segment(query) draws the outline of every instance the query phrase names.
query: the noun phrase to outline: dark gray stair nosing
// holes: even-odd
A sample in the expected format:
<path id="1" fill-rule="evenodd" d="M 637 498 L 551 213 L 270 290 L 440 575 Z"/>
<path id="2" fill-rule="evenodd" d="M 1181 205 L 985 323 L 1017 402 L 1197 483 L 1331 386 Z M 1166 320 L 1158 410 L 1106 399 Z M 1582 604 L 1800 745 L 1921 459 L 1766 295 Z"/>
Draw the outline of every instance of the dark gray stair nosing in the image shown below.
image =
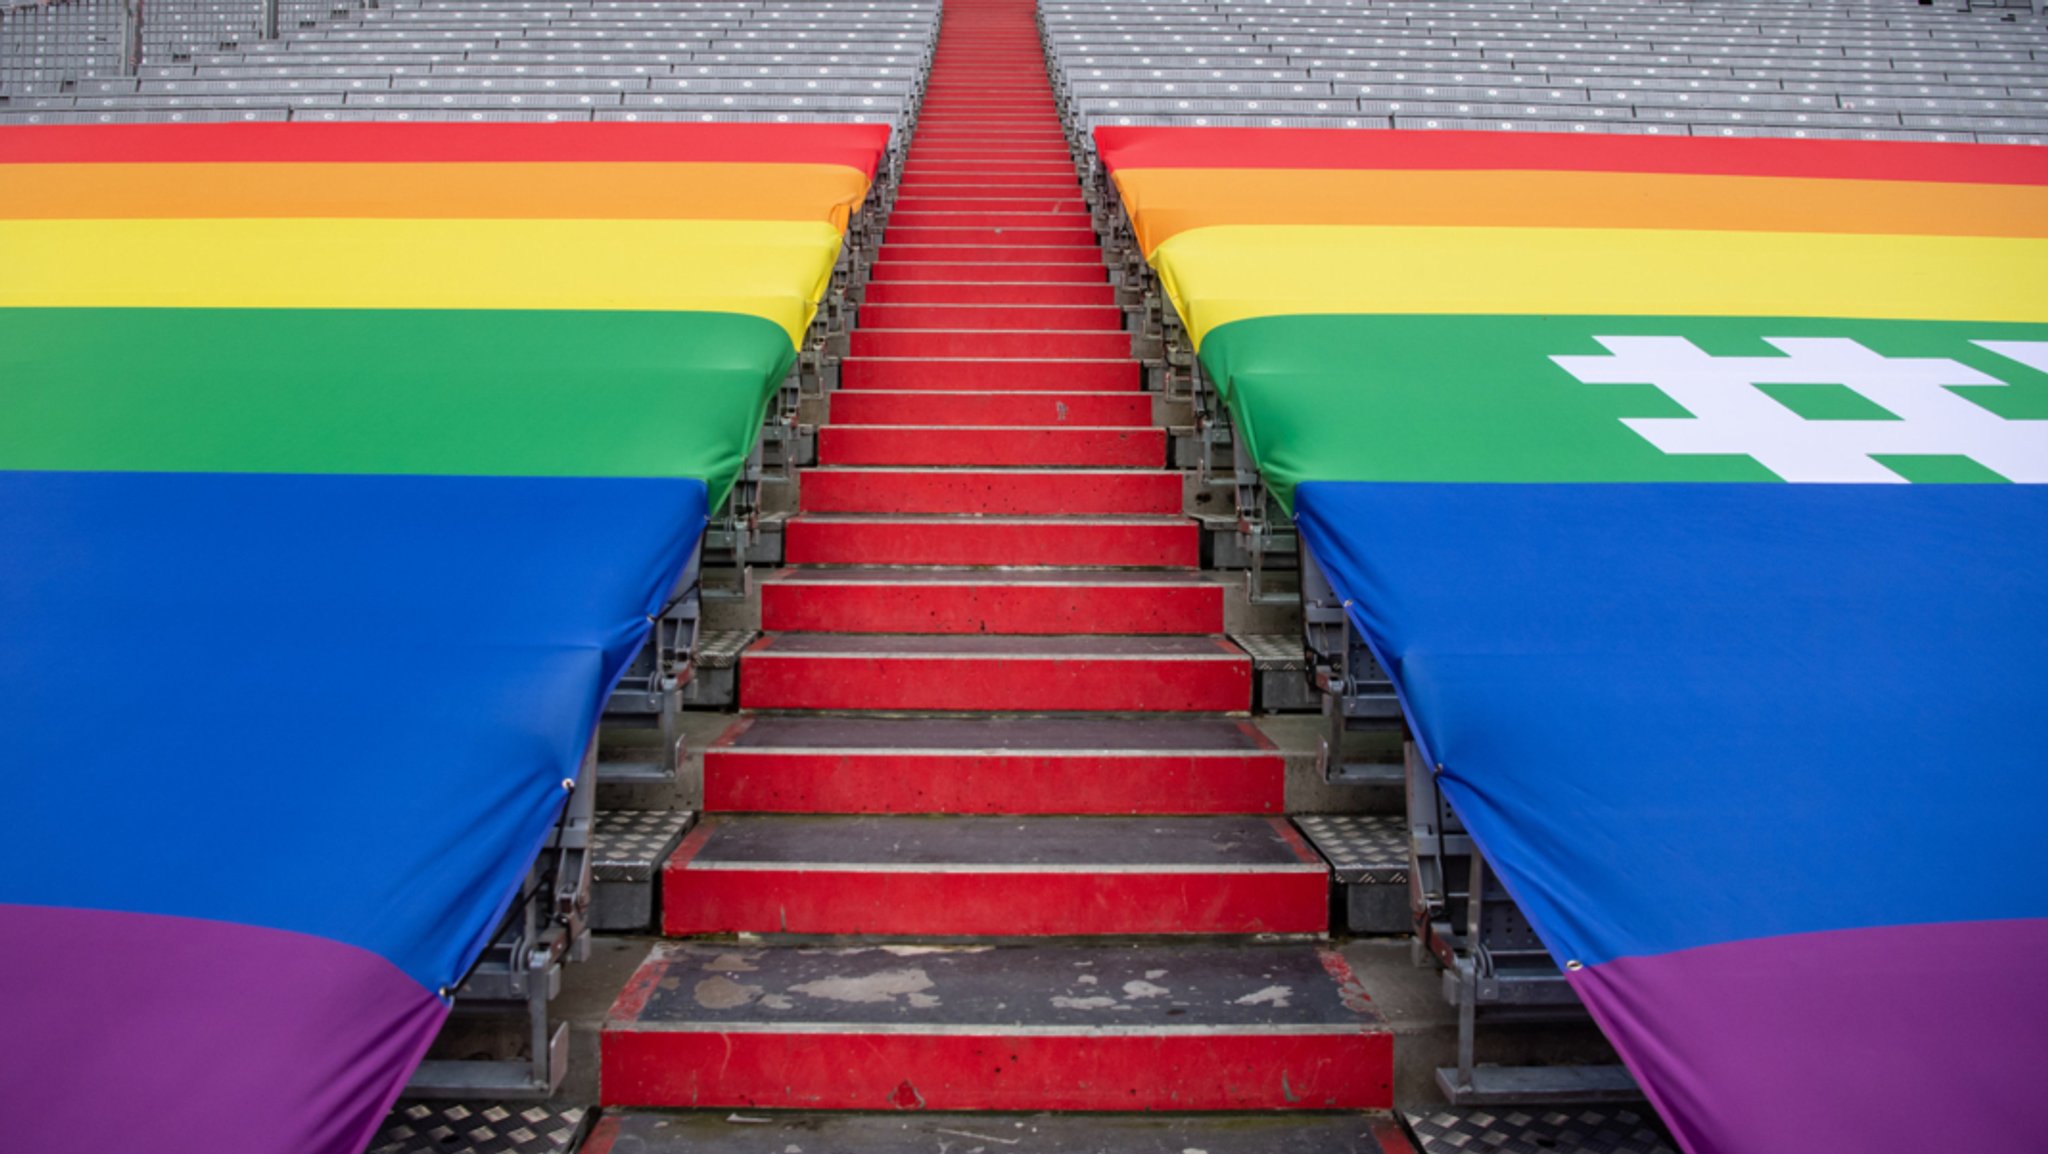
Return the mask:
<path id="1" fill-rule="evenodd" d="M 1327 873 L 1327 867 L 1285 819 L 1269 815 L 1023 816 L 991 815 L 783 815 L 720 814 L 704 818 L 686 867 L 692 871 L 773 871 L 777 872 L 1107 874 Z"/>
<path id="2" fill-rule="evenodd" d="M 948 756 L 1281 756 L 1280 748 L 1249 722 L 1233 719 L 1164 717 L 1110 718 L 944 717 L 883 718 L 775 714 L 744 717 L 710 746 L 716 753 L 788 755 L 855 753 Z M 1160 735 L 1178 735 L 1179 742 L 1162 741 Z M 1136 739 L 1126 746 L 1115 742 L 1125 737 Z"/>

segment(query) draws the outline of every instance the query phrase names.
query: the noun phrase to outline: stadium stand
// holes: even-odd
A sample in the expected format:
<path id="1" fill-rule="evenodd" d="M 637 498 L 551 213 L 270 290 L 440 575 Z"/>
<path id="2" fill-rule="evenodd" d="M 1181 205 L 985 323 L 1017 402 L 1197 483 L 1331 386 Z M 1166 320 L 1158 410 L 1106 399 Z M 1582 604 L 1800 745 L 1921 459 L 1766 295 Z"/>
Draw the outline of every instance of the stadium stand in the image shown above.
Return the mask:
<path id="1" fill-rule="evenodd" d="M 1708 480 L 1957 481 L 1975 469 L 2025 482 L 2038 471 L 2030 409 L 1960 407 L 1949 415 L 1989 440 L 1899 440 L 1899 451 L 1962 454 L 1959 473 L 1885 453 L 1880 442 L 1821 466 L 1735 432 L 1745 419 L 1911 423 L 1922 404 L 1857 375 L 1869 348 L 1935 352 L 1930 322 L 1968 322 L 1975 345 L 1950 337 L 1929 366 L 1950 383 L 2039 387 L 2040 28 L 2011 14 L 1899 5 L 1403 4 L 1398 11 L 1210 4 L 1042 5 L 1046 38 L 1076 153 L 1099 174 L 1091 197 L 1156 373 L 1193 395 L 1206 471 L 1225 472 L 1245 547 L 1292 552 L 1297 517 L 1306 636 L 1329 709 L 1328 752 L 1350 732 L 1416 726 L 1405 760 L 1333 756 L 1332 779 L 1404 782 L 1419 939 L 1462 1015 L 1459 1060 L 1438 1081 L 1454 1103 L 1623 1096 L 1636 1086 L 1619 1068 L 1477 1068 L 1474 1019 L 1551 1014 L 1584 996 L 1688 1149 L 1866 1148 L 1899 1122 L 1867 1111 L 1873 1084 L 1906 1089 L 1966 1067 L 1999 1005 L 2017 1016 L 1993 1046 L 2027 1054 L 2043 1035 L 2018 974 L 1953 970 L 1907 943 L 1970 916 L 1898 882 L 1904 863 L 1847 854 L 1833 864 L 1869 897 L 1844 901 L 1827 867 L 1785 847 L 1855 829 L 1867 846 L 1896 844 L 1877 832 L 1971 820 L 1952 792 L 2031 796 L 2023 764 L 2041 736 L 1978 678 L 2021 677 L 2016 641 L 2001 624 L 1973 628 L 1911 567 L 1872 556 L 1932 557 L 1920 495 L 1989 540 L 2038 540 L 2042 510 L 2029 497 L 1852 486 L 1824 514 L 1788 490 L 1671 483 Z M 1530 400 L 1568 380 L 1654 383 L 1684 408 L 1640 416 L 1712 416 L 1722 401 L 1648 365 L 1569 353 L 1756 344 L 1746 381 L 1844 382 L 1873 412 L 1820 414 L 1790 393 L 1735 416 L 1713 445 L 1658 435 L 1691 420 L 1629 420 L 1631 449 L 1698 455 L 1620 468 L 1545 424 Z M 1868 1052 L 1791 955 L 1824 958 L 1835 997 L 1882 998 L 1854 976 L 1858 950 L 1897 951 L 1887 981 L 1982 985 L 1983 1002 L 1947 1006 L 1908 1043 L 1933 1057 L 1924 1066 L 1826 1062 L 1818 1050 Z M 1969 741 L 1924 788 L 1871 795 L 1859 781 L 1873 757 L 1841 714 L 1881 700 L 1916 713 L 1928 742 Z M 1582 494 L 1598 505 L 1662 480 L 1653 538 L 1616 506 L 1599 531 L 1643 544 L 1634 564 L 1575 571 L 1573 557 L 1601 552 L 1559 512 Z M 1728 900 L 1658 940 L 1655 910 L 1789 866 L 1807 900 L 1789 915 Z M 1668 677 L 1683 686 L 1662 705 L 1680 717 L 1715 719 L 1715 736 L 1655 745 L 1602 677 Z M 1885 615 L 1943 620 L 1922 674 L 1881 673 L 1867 652 Z M 2018 1147 L 2025 1090 L 1973 1076 L 1979 1148 Z M 1956 931 L 2022 941 L 2039 925 L 2038 895 L 2024 883 L 1973 908 L 1989 921 Z M 1686 499 L 1758 502 L 1707 564 Z M 1640 618 L 1609 582 L 1713 623 L 1678 635 L 1615 632 Z M 1858 517 L 1869 536 L 1859 547 L 1785 549 L 1792 522 Z M 1501 351 L 1518 349 L 1485 314 L 1565 314 L 1521 368 Z M 1578 846 L 1645 841 L 1620 857 L 1659 855 L 1662 890 Z M 1742 620 L 1724 619 L 1697 582 L 1721 583 L 1747 563 Z M 1772 665 L 1772 630 L 1826 635 L 1795 666 Z M 1951 564 L 2028 569 L 2033 545 L 1992 546 Z M 1790 591 L 1817 581 L 1839 610 L 1792 621 Z M 1770 831 L 1740 854 L 1718 835 L 1743 824 Z M 1740 980 L 1698 958 L 1750 950 Z M 1487 634 L 1450 623 L 1513 602 Z M 1516 381 L 1505 425 L 1483 385 Z M 1460 519 L 1499 493 L 1538 503 Z M 1631 143 L 1655 135 L 1815 140 Z M 1425 588 L 1458 590 L 1419 630 Z M 1620 972 L 1689 968 L 1653 990 Z M 1711 673 L 1703 650 L 1732 645 L 1742 656 Z M 2025 594 L 2000 603 L 2032 638 Z M 2039 863 L 2021 848 L 2003 860 L 2016 877 Z M 1441 496 L 1430 508 L 1397 508 L 1399 494 Z M 1672 779 L 1716 784 L 1712 804 Z M 1508 655 L 1555 655 L 1556 673 Z"/>
<path id="2" fill-rule="evenodd" d="M 1744 231 L 1900 236 L 1972 245 L 1959 278 L 1930 261 L 1856 326 L 1774 319 L 1775 350 L 1724 316 L 1678 329 L 1720 358 L 1788 355 L 1842 336 L 1942 366 L 1951 419 L 2003 384 L 2010 445 L 1877 461 L 1915 480 L 2039 479 L 2041 153 L 2007 146 L 2048 142 L 2048 36 L 2025 5 L 1447 0 L 1394 4 L 951 1 L 923 0 L 464 0 L 53 2 L 0 12 L 0 542 L 65 544 L 0 571 L 0 612 L 34 626 L 0 642 L 0 756 L 116 783 L 101 830 L 150 876 L 80 840 L 40 778 L 0 771 L 0 794 L 30 832 L 1 851 L 3 914 L 42 944 L 0 961 L 27 1044 L 0 1055 L 1 1146 L 412 1153 L 963 1149 L 1435 1154 L 1477 1148 L 1769 1154 L 1906 1131 L 1928 1085 L 1962 1104 L 1940 1127 L 1970 1149 L 2005 1149 L 2047 1022 L 2023 967 L 2040 945 L 2026 706 L 2048 523 L 2031 495 L 1927 485 L 1831 503 L 1752 495 L 1769 470 L 1630 443 L 1600 497 L 1565 509 L 1569 441 L 1472 434 L 1479 399 L 1446 391 L 1430 427 L 1420 388 L 1461 374 L 1450 352 L 1524 353 L 1592 393 L 1634 399 L 1626 438 L 1683 412 L 1611 336 L 1671 339 L 1639 300 L 1521 338 L 1468 317 L 1473 284 L 1520 283 L 1544 313 L 1615 267 L 1578 236 L 1550 272 L 1518 282 L 1427 248 L 1404 265 L 1338 231 L 1210 245 L 1230 228 L 1672 228 L 1740 247 Z M 1455 1012 L 1455 1060 L 1395 1118 L 1395 1040 L 1332 929 L 1407 937 Z M 603 1109 L 555 1000 L 590 978 L 593 932 L 664 935 L 588 1039 Z M 1588 1005 L 1629 1064 L 1490 1064 L 1483 1025 L 1586 1022 Z M 139 630 L 178 663 L 174 681 L 109 725 L 78 698 Z M 1888 848 L 1924 832 L 1978 846 L 1995 879 L 1965 900 Z M 1866 552 L 1756 549 L 1753 573 L 1673 526 L 1770 524 L 1798 543 L 1861 537 Z M 1642 630 L 1671 600 L 1711 605 L 1731 572 L 1754 597 L 1700 629 Z M 1941 993 L 1881 1021 L 1920 1055 L 1859 1065 L 1826 1050 L 1892 1053 L 1867 1010 L 1900 984 Z M 1310 760 L 1271 715 L 1316 708 L 1324 724 Z M 1885 761 L 1899 743 L 1949 752 L 1926 774 Z M 1597 188 L 1644 171 L 1712 189 Z M 1962 964 L 1929 942 L 1963 934 L 1992 959 Z M 1823 286 L 1831 302 L 1901 279 L 1873 274 Z M 1448 325 L 1441 341 L 1370 331 L 1388 321 Z M 1646 715 L 1687 745 L 1625 740 Z M 1761 596 L 1823 573 L 1826 595 Z M 1731 972 L 1693 959 L 1746 948 Z"/>
<path id="3" fill-rule="evenodd" d="M 268 843 L 232 844 L 173 901 L 89 869 L 27 902 L 170 913 L 240 908 L 247 923 L 312 932 L 384 953 L 427 987 L 424 1005 L 393 985 L 413 1024 L 355 1058 L 344 1036 L 282 1080 L 346 1068 L 318 1117 L 290 1108 L 249 1120 L 250 1148 L 356 1150 L 441 1020 L 509 1012 L 524 1023 L 507 1058 L 435 1057 L 413 1074 L 409 1094 L 545 1098 L 563 1079 L 568 1031 L 547 1016 L 565 964 L 587 952 L 593 874 L 634 880 L 605 855 L 628 836 L 593 815 L 597 780 L 673 769 L 674 716 L 696 659 L 701 567 L 743 551 L 759 529 L 757 494 L 794 430 L 796 397 L 819 388 L 884 216 L 935 36 L 936 4 L 698 8 L 449 5 L 285 10 L 285 39 L 263 40 L 246 7 L 149 5 L 138 61 L 107 52 L 121 9 L 81 4 L 6 13 L 0 86 L 7 212 L 8 316 L 37 335 L 10 342 L 10 411 L 9 479 L 31 487 L 10 510 L 11 541 L 70 534 L 118 552 L 125 519 L 94 527 L 53 520 L 62 501 L 127 501 L 109 469 L 244 474 L 249 497 L 293 488 L 279 473 L 414 473 L 425 505 L 448 472 L 679 478 L 674 510 L 615 493 L 617 507 L 550 545 L 535 531 L 526 542 L 592 582 L 665 572 L 658 597 L 605 629 L 604 664 L 560 685 L 545 744 L 498 766 L 525 764 L 555 802 L 507 804 L 504 783 L 443 794 L 439 821 L 479 823 L 464 858 L 427 871 L 414 851 L 379 855 L 393 886 L 439 876 L 413 898 L 422 914 L 483 920 L 348 928 L 322 895 L 363 892 L 361 857 L 307 828 L 292 856 L 330 862 L 329 877 L 276 895 L 314 908 L 293 914 L 216 882 Z M 360 702 L 361 735 L 329 742 L 307 771 L 332 763 L 345 786 L 309 785 L 297 802 L 343 814 L 377 792 L 373 780 L 347 781 L 369 742 L 385 749 L 412 683 L 377 672 L 374 641 L 351 676 L 388 681 L 387 697 Z M 646 764 L 595 767 L 590 712 L 574 700 L 616 680 L 606 720 L 658 725 L 673 743 Z M 333 492 L 328 547 L 404 554 L 418 515 L 372 529 L 345 519 L 381 490 L 368 480 Z M 483 770 L 491 734 L 423 722 L 416 746 L 388 750 L 394 775 L 441 755 Z M 500 606 L 507 642 L 548 636 L 546 567 L 529 556 L 511 564 L 537 581 Z M 164 605 L 199 596 L 190 579 L 251 593 L 196 545 L 168 561 Z M 16 753 L 45 758 L 62 718 L 17 693 L 8 717 Z M 380 584 L 314 593 L 339 629 L 374 625 Z M 235 605 L 188 609 L 252 648 L 291 649 Z M 524 674 L 504 661 L 447 711 L 480 721 Z M 70 623 L 34 572 L 16 572 L 8 611 Z M 154 712 L 177 744 L 230 746 L 204 712 Z M 206 767 L 223 790 L 257 801 L 252 748 Z M 426 577 L 407 597 L 453 621 L 491 610 L 488 595 L 460 608 Z M 184 656 L 194 692 L 226 693 L 221 660 L 202 647 Z M 442 321 L 495 315 L 453 307 L 511 309 L 525 335 L 458 331 Z M 13 642 L 9 669 L 40 684 L 64 678 L 62 661 L 29 658 Z M 511 267 L 489 231 L 513 226 L 545 256 Z M 40 1057 L 42 1077 L 67 1091 L 71 1037 L 57 1037 Z M 142 734 L 122 726 L 93 760 L 118 775 Z M 328 681 L 291 678 L 268 695 L 279 719 Z M 55 1008 L 55 950 L 19 978 Z M 102 408 L 46 408 L 82 380 L 100 381 Z M 643 113 L 626 91 L 710 95 Z M 280 1010 L 279 1024 L 325 1013 L 346 991 Z M 390 121 L 600 121 L 618 124 L 441 126 Z M 495 522 L 458 535 L 484 564 Z M 657 591 L 615 583 L 610 613 Z M 151 794 L 138 789 L 114 824 L 141 817 Z M 37 872 L 67 867 L 30 838 Z M 416 283 L 412 261 L 441 268 L 442 285 Z M 214 518 L 231 522 L 234 494 L 212 494 Z M 457 412 L 500 412 L 484 433 Z M 649 258 L 689 272 L 651 281 Z M 235 371 L 208 370 L 209 350 L 225 350 Z M 74 1125 L 64 1141 L 113 1139 Z M 270 125 L 286 119 L 387 124 Z M 599 901 L 600 925 L 625 917 Z M 425 799 L 407 821 L 433 822 Z"/>

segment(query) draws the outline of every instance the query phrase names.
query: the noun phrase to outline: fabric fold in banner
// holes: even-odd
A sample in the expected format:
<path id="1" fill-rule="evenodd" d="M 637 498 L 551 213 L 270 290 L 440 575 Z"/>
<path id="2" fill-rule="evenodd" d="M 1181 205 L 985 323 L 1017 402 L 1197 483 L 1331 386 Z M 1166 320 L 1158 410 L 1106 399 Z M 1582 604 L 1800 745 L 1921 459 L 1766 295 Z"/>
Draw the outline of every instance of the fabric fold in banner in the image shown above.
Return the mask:
<path id="1" fill-rule="evenodd" d="M 1930 1102 L 1959 1149 L 2025 1150 L 2031 1071 L 2048 1064 L 2048 1005 L 2030 964 L 2048 931 L 2048 853 L 2035 828 L 2048 810 L 2040 656 L 2048 646 L 2048 301 L 2037 214 L 1960 210 L 2036 203 L 2048 189 L 2048 165 L 2030 149 L 1320 130 L 1099 129 L 1097 145 L 1234 425 L 1397 688 L 1425 764 L 1690 1154 L 1879 1149 L 1925 1123 Z M 1930 869 L 1927 845 L 1967 864 Z"/>
<path id="2" fill-rule="evenodd" d="M 611 687 L 638 650 L 758 436 L 765 407 L 793 363 L 888 136 L 872 126 L 386 125 L 0 129 L 0 232 L 0 552 L 0 804 L 19 820 L 0 852 L 0 917 L 29 934 L 0 960 L 0 999 L 21 1043 L 0 1057 L 0 1095 L 31 1094 L 38 1108 L 4 1110 L 0 1147 L 58 1152 L 138 1149 L 275 1154 L 356 1154 L 410 1075 L 562 810 Z"/>

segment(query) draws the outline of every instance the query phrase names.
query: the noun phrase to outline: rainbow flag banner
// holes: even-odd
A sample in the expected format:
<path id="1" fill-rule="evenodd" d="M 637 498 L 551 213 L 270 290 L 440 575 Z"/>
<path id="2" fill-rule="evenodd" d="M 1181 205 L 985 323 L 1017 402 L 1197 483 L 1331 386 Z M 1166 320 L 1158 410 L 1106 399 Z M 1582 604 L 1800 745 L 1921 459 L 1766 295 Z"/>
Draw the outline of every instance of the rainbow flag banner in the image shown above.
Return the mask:
<path id="1" fill-rule="evenodd" d="M 564 801 L 611 685 L 635 652 L 738 471 L 802 338 L 888 137 L 875 126 L 346 124 L 0 129 L 0 625 L 0 803 L 14 832 L 0 843 L 0 992 L 9 1043 L 0 1049 L 1 1148 L 312 1152 L 360 1150 L 439 1027 L 447 998 L 488 940 Z"/>
<path id="2" fill-rule="evenodd" d="M 1997 146 L 1163 127 L 1098 129 L 1097 144 L 1142 243 L 1248 446 L 1401 693 L 1417 743 L 1457 810 L 1687 1150 L 1700 1154 L 1882 1149 L 1937 1119 L 1945 1148 L 2014 1151 L 2031 1146 L 2035 1072 L 2048 1066 L 2048 992 L 2037 961 L 2048 948 L 2048 709 L 2048 188 L 2048 152 Z"/>

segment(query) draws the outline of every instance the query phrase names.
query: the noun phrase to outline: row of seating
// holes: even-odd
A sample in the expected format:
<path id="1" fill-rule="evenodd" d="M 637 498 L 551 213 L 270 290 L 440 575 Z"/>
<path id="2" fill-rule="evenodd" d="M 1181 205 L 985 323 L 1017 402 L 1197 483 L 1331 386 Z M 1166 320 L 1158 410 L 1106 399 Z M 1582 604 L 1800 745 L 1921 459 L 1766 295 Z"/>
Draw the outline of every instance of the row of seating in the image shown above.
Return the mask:
<path id="1" fill-rule="evenodd" d="M 1404 5 L 1396 12 L 1321 6 L 1047 3 L 1040 7 L 1056 85 L 1083 148 L 1087 131 L 1097 124 L 1319 125 L 1679 134 L 2048 143 L 2048 31 L 2003 21 L 1997 13 L 1896 4 L 1841 9 L 1812 5 L 1535 4 L 1479 0 Z"/>
<path id="2" fill-rule="evenodd" d="M 256 3 L 211 0 L 192 10 L 167 5 L 163 19 L 196 28 L 194 11 L 207 14 L 206 32 L 173 43 L 145 35 L 135 76 L 121 75 L 121 5 L 103 0 L 68 0 L 48 18 L 11 11 L 0 17 L 0 122 L 63 123 L 356 118 L 356 110 L 408 120 L 453 114 L 465 119 L 664 119 L 884 123 L 906 138 L 920 78 L 936 38 L 937 4 L 898 0 L 812 5 L 734 3 L 683 12 L 646 4 L 582 3 L 358 7 L 346 0 L 304 0 L 281 17 L 285 38 L 259 39 Z M 145 9 L 145 31 L 160 9 Z"/>
<path id="3" fill-rule="evenodd" d="M 1479 0 L 1384 7 L 1230 3 L 1087 3 L 1040 0 L 1041 25 L 1072 147 L 1091 172 L 1088 198 L 1150 371 L 1168 393 L 1193 402 L 1201 478 L 1234 489 L 1237 538 L 1258 590 L 1265 569 L 1298 567 L 1312 675 L 1326 697 L 1322 768 L 1329 781 L 1405 788 L 1418 943 L 1446 969 L 1446 991 L 1462 1014 L 1459 1065 L 1442 1076 L 1453 1100 L 1483 1101 L 1492 1086 L 1518 1079 L 1515 1094 L 1543 1093 L 1544 1078 L 1494 1078 L 1473 1066 L 1474 1017 L 1504 1006 L 1546 1015 L 1572 1010 L 1577 1001 L 1441 795 L 1430 766 L 1387 756 L 1384 737 L 1403 728 L 1392 685 L 1268 484 L 1140 246 L 1118 191 L 1094 158 L 1097 128 L 1129 125 L 1431 129 L 2048 143 L 2048 33 L 1996 13 L 1909 5 L 1538 3 Z M 1627 1076 L 1612 1070 L 1562 1072 L 1563 1094 L 1585 1097 L 1634 1093 Z"/>

